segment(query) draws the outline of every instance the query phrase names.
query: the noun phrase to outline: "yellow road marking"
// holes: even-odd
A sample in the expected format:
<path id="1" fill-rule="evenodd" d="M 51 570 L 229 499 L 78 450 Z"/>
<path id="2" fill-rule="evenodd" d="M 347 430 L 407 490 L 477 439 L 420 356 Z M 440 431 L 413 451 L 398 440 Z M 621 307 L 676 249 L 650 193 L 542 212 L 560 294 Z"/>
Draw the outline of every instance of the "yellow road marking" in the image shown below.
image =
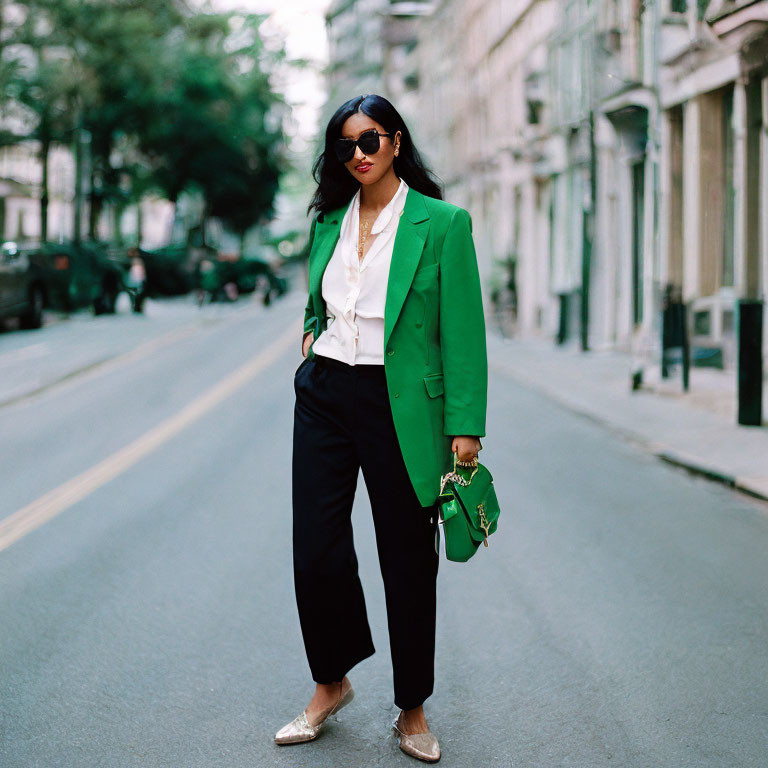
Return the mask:
<path id="1" fill-rule="evenodd" d="M 288 330 L 239 368 L 192 401 L 185 407 L 124 447 L 79 475 L 53 489 L 26 506 L 0 521 L 0 551 L 5 549 L 28 533 L 42 525 L 127 470 L 143 458 L 167 442 L 184 429 L 188 427 L 257 376 L 292 345 L 298 346 L 300 335 L 293 323 Z"/>

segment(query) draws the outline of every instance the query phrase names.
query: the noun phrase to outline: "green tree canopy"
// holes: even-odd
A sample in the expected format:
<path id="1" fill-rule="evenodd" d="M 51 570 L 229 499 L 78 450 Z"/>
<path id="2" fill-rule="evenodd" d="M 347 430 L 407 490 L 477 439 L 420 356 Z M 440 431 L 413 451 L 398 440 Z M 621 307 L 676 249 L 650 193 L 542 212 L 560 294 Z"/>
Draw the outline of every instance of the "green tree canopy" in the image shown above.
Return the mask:
<path id="1" fill-rule="evenodd" d="M 0 137 L 8 142 L 34 138 L 40 140 L 46 154 L 51 142 L 68 142 L 83 129 L 90 139 L 90 183 L 91 236 L 104 203 L 123 205 L 139 199 L 150 188 L 175 202 L 184 190 L 199 190 L 205 201 L 207 214 L 219 217 L 239 234 L 271 217 L 280 173 L 286 169 L 281 128 L 284 103 L 270 88 L 269 71 L 279 55 L 265 52 L 257 29 L 266 17 L 254 14 L 192 13 L 173 0 L 109 0 L 28 0 L 19 4 L 15 23 L 4 29 L 0 75 L 1 99 L 22 106 L 30 130 Z"/>

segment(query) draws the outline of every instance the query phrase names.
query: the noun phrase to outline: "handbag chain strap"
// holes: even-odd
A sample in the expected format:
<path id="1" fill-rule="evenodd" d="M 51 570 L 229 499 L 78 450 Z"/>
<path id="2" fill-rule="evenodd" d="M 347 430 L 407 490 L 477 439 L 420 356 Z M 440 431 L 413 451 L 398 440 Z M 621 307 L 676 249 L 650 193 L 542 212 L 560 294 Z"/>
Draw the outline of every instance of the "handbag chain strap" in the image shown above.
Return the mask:
<path id="1" fill-rule="evenodd" d="M 443 494 L 446 483 L 451 481 L 459 485 L 466 486 L 470 485 L 471 481 L 478 469 L 477 463 L 475 458 L 474 468 L 468 480 L 456 472 L 457 460 L 457 453 L 454 451 L 454 468 L 441 476 L 440 490 L 439 495 Z M 477 510 L 480 521 L 480 526 L 484 535 L 484 546 L 488 548 L 488 540 L 490 524 L 486 516 L 484 503 L 477 504 Z M 437 522 L 444 522 L 442 518 Z"/>
<path id="2" fill-rule="evenodd" d="M 456 469 L 457 465 L 458 454 L 455 450 L 453 453 L 454 459 L 453 469 L 447 472 L 441 476 L 441 479 L 439 495 L 442 495 L 447 482 L 450 481 L 462 486 L 466 486 L 470 485 L 471 481 L 478 469 L 478 465 L 476 463 L 469 478 L 467 479 L 462 476 Z"/>

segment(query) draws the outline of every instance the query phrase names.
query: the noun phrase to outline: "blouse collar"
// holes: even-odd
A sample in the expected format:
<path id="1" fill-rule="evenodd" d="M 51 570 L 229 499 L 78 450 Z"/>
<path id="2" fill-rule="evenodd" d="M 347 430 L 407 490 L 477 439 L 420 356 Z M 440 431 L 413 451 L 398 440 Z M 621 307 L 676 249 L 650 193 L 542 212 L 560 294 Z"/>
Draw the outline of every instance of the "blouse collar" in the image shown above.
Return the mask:
<path id="1" fill-rule="evenodd" d="M 397 190 L 390 201 L 380 212 L 370 231 L 371 235 L 376 235 L 391 224 L 396 208 L 400 207 L 399 202 L 407 193 L 409 187 L 402 177 Z M 354 227 L 359 220 L 358 216 L 361 192 L 361 186 L 354 196 L 342 223 L 342 230 L 339 236 L 343 236 L 349 227 Z"/>

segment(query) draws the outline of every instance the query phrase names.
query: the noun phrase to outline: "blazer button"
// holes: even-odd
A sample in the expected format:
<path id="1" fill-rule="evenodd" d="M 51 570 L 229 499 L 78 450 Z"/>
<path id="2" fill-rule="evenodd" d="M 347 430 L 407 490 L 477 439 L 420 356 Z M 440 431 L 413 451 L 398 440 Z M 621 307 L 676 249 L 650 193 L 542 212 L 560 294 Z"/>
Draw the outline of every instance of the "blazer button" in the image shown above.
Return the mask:
<path id="1" fill-rule="evenodd" d="M 394 396 L 396 398 L 398 398 L 399 397 L 399 393 L 395 393 Z"/>

